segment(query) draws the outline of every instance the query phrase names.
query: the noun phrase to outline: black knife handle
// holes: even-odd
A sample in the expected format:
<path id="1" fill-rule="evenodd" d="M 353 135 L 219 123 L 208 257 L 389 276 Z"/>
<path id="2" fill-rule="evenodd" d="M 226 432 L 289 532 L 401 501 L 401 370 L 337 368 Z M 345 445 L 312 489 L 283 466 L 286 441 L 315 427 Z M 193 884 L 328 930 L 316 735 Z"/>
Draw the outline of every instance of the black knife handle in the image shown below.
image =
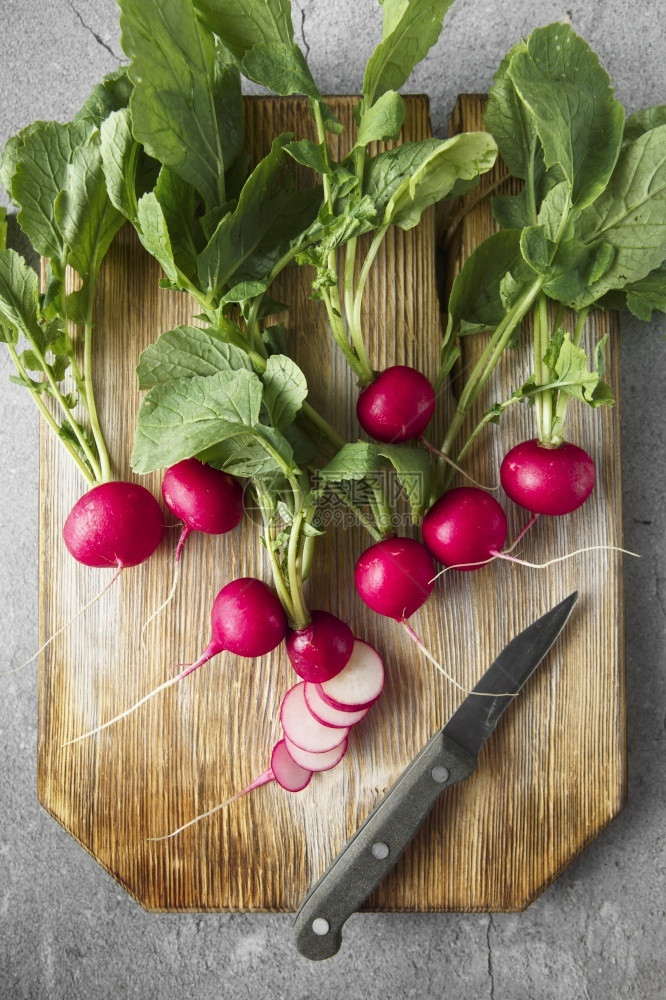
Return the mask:
<path id="1" fill-rule="evenodd" d="M 424 821 L 444 789 L 469 777 L 476 768 L 478 760 L 439 730 L 414 759 L 386 794 L 365 822 L 350 839 L 308 894 L 296 915 L 295 932 L 297 948 L 303 956 L 313 960 L 323 960 L 336 954 L 340 948 L 342 927 L 348 918 L 357 910 L 393 867 Z"/>

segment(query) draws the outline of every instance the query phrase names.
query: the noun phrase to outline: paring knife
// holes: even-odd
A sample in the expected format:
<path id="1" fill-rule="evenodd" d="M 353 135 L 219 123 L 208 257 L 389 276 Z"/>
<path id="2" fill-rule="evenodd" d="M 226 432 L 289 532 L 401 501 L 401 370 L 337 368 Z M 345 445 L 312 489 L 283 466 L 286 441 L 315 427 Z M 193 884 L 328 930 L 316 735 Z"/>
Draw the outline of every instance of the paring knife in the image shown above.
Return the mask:
<path id="1" fill-rule="evenodd" d="M 545 656 L 566 624 L 578 597 L 575 592 L 527 628 L 509 643 L 463 702 L 443 728 L 434 735 L 409 765 L 309 892 L 295 917 L 295 937 L 299 953 L 312 960 L 322 960 L 333 956 L 340 948 L 342 927 L 348 918 L 358 909 L 394 866 L 445 789 L 468 778 L 476 769 L 480 752 L 502 714 Z M 478 693 L 496 695 L 479 697 Z"/>

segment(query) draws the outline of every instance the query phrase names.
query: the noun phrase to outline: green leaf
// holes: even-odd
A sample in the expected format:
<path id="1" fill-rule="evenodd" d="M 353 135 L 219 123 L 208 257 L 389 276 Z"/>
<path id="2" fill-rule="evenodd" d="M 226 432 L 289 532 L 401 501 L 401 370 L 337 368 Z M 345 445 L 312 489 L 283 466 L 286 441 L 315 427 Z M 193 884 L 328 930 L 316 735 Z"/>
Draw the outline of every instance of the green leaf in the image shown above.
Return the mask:
<path id="1" fill-rule="evenodd" d="M 392 197 L 404 182 L 439 149 L 442 140 L 432 138 L 417 142 L 407 142 L 377 155 L 366 159 L 363 183 L 363 194 L 371 198 L 376 208 L 378 218 L 382 218 Z"/>
<path id="2" fill-rule="evenodd" d="M 387 203 L 382 224 L 392 224 L 409 230 L 419 222 L 422 214 L 431 205 L 452 193 L 458 182 L 472 181 L 493 167 L 498 149 L 489 133 L 462 133 L 442 142 L 414 171 L 410 176 L 404 178 Z"/>
<path id="3" fill-rule="evenodd" d="M 298 45 L 292 42 L 262 42 L 257 44 L 245 54 L 242 60 L 242 72 L 250 79 L 267 87 L 281 96 L 289 96 L 295 94 L 302 94 L 318 102 L 322 102 L 322 96 L 313 78 L 304 56 Z"/>
<path id="4" fill-rule="evenodd" d="M 18 331 L 24 330 L 39 334 L 39 307 L 38 278 L 36 273 L 15 250 L 2 249 L 0 253 L 0 318 L 3 323 Z"/>
<path id="5" fill-rule="evenodd" d="M 262 376 L 264 387 L 263 401 L 268 411 L 272 426 L 283 433 L 291 426 L 308 394 L 307 382 L 302 371 L 290 358 L 284 355 L 271 355 L 267 362 L 266 370 Z"/>
<path id="6" fill-rule="evenodd" d="M 543 149 L 546 167 L 558 166 L 571 188 L 573 205 L 580 209 L 590 204 L 605 188 L 616 161 L 622 139 L 624 113 L 621 105 L 614 99 L 608 76 L 589 46 L 565 24 L 557 23 L 535 30 L 513 56 L 508 67 L 508 74 L 531 115 Z"/>
<path id="7" fill-rule="evenodd" d="M 495 76 L 489 94 L 483 122 L 496 141 L 501 156 L 512 175 L 525 180 L 533 169 L 537 142 L 537 135 L 533 116 L 520 98 L 509 73 L 509 67 L 514 56 L 518 53 L 527 51 L 526 41 L 519 41 L 504 58 Z"/>
<path id="8" fill-rule="evenodd" d="M 64 187 L 55 201 L 55 218 L 68 248 L 67 261 L 81 276 L 85 284 L 94 283 L 100 267 L 113 238 L 124 222 L 124 218 L 111 203 L 107 194 L 102 162 L 99 131 L 94 131 L 83 146 L 77 148 L 68 167 Z"/>
<path id="9" fill-rule="evenodd" d="M 609 243 L 599 240 L 586 244 L 573 237 L 558 244 L 547 238 L 548 227 L 537 226 L 524 229 L 521 236 L 521 251 L 525 260 L 534 271 L 546 279 L 543 288 L 547 295 L 566 304 L 575 305 L 585 296 L 588 288 L 612 267 L 616 251 Z"/>
<path id="10" fill-rule="evenodd" d="M 174 253 L 164 212 L 154 192 L 149 192 L 139 199 L 137 208 L 138 234 L 141 242 L 145 249 L 159 262 L 169 282 L 177 287 L 181 284 L 181 274 L 175 262 Z"/>
<path id="11" fill-rule="evenodd" d="M 111 114 L 100 126 L 100 147 L 108 195 L 115 208 L 131 221 L 136 223 L 137 215 L 137 171 L 141 148 L 132 135 L 129 109 L 122 109 Z"/>
<path id="12" fill-rule="evenodd" d="M 274 140 L 271 151 L 256 167 L 244 185 L 236 209 L 223 217 L 208 244 L 198 257 L 198 270 L 200 281 L 213 295 L 217 295 L 235 276 L 236 280 L 255 280 L 263 275 L 248 272 L 248 263 L 258 252 L 262 255 L 292 235 L 288 230 L 287 219 L 291 214 L 298 226 L 302 225 L 302 204 L 308 204 L 308 196 L 302 192 L 294 192 L 292 178 L 284 176 L 282 169 L 284 145 L 292 138 L 288 133 Z"/>
<path id="13" fill-rule="evenodd" d="M 401 445 L 377 445 L 377 453 L 388 460 L 393 467 L 400 483 L 405 491 L 411 506 L 414 524 L 418 523 L 429 506 L 432 484 L 432 469 L 428 452 L 423 448 Z"/>
<path id="14" fill-rule="evenodd" d="M 620 294 L 625 298 L 621 304 L 627 306 L 634 316 L 649 323 L 652 319 L 652 314 L 654 310 L 666 313 L 666 263 L 659 267 L 639 281 L 626 285 Z"/>
<path id="15" fill-rule="evenodd" d="M 396 91 L 388 90 L 377 101 L 362 114 L 357 138 L 353 148 L 365 148 L 369 143 L 395 139 L 399 134 L 405 118 L 405 106 L 402 98 Z"/>
<path id="16" fill-rule="evenodd" d="M 12 189 L 12 180 L 18 162 L 19 152 L 22 140 L 23 132 L 9 138 L 4 147 L 0 161 L 0 180 L 8 195 L 13 202 Z"/>
<path id="17" fill-rule="evenodd" d="M 582 348 L 573 344 L 569 334 L 558 330 L 551 340 L 544 356 L 544 361 L 548 367 L 552 379 L 551 387 L 576 398 L 580 401 L 594 407 L 601 405 L 611 405 L 614 401 L 609 387 L 601 381 L 601 373 L 597 371 L 589 371 L 587 354 Z M 598 364 L 598 354 L 596 359 Z"/>
<path id="18" fill-rule="evenodd" d="M 637 111 L 628 116 L 625 122 L 623 140 L 623 144 L 629 144 L 645 133 L 655 128 L 666 124 L 666 105 L 658 105 Z"/>
<path id="19" fill-rule="evenodd" d="M 146 396 L 139 411 L 132 463 L 133 469 L 140 474 L 168 466 L 205 450 L 228 438 L 251 431 L 258 425 L 262 394 L 262 383 L 253 372 L 240 370 L 234 372 L 222 371 L 210 376 L 195 376 L 173 380 L 153 387 Z"/>
<path id="20" fill-rule="evenodd" d="M 319 478 L 324 482 L 339 482 L 351 480 L 358 481 L 380 470 L 380 464 L 376 446 L 365 442 L 346 443 L 328 464 L 318 471 Z"/>
<path id="21" fill-rule="evenodd" d="M 123 49 L 132 61 L 128 71 L 134 87 L 130 103 L 134 135 L 149 154 L 174 171 L 201 194 L 209 209 L 225 202 L 224 179 L 225 168 L 222 133 L 224 125 L 225 101 L 220 93 L 215 42 L 213 36 L 198 20 L 191 0 L 120 0 Z"/>
<path id="22" fill-rule="evenodd" d="M 223 339 L 211 330 L 187 326 L 181 326 L 161 334 L 157 341 L 141 353 L 137 369 L 139 388 L 146 389 L 178 379 L 195 376 L 209 376 L 221 371 L 252 370 L 252 365 L 245 350 Z M 229 321 L 223 321 L 231 337 L 243 338 L 240 330 Z"/>
<path id="23" fill-rule="evenodd" d="M 266 488 L 276 491 L 282 487 L 284 480 L 284 466 L 290 467 L 296 474 L 299 470 L 293 465 L 294 460 L 291 446 L 286 437 L 271 428 L 260 425 L 250 431 L 242 432 L 229 436 L 211 448 L 198 455 L 199 459 L 237 477 L 261 479 L 269 479 Z"/>
<path id="24" fill-rule="evenodd" d="M 0 206 L 0 251 L 5 250 L 7 241 L 8 225 L 6 220 L 7 212 L 5 206 Z"/>
<path id="25" fill-rule="evenodd" d="M 409 77 L 413 69 L 427 54 L 439 37 L 445 15 L 454 0 L 383 0 L 384 16 L 383 37 L 367 63 L 363 84 L 363 94 L 370 105 L 386 91 L 400 89 Z"/>
<path id="26" fill-rule="evenodd" d="M 250 49 L 258 43 L 282 42 L 288 43 L 293 41 L 293 29 L 291 17 L 291 0 L 195 0 L 195 5 L 204 24 L 223 41 L 225 45 L 236 57 L 241 58 Z"/>
<path id="27" fill-rule="evenodd" d="M 521 232 L 517 230 L 502 230 L 485 239 L 465 261 L 461 270 L 454 282 L 449 299 L 449 316 L 446 341 L 460 333 L 493 329 L 497 327 L 504 317 L 511 303 L 507 301 L 505 276 L 509 275 L 513 278 L 512 297 L 517 298 L 520 291 L 532 277 L 524 262 L 520 247 Z"/>
<path id="28" fill-rule="evenodd" d="M 178 269 L 190 279 L 194 279 L 197 273 L 198 255 L 207 243 L 198 217 L 199 202 L 195 190 L 173 171 L 163 166 L 155 183 L 154 194 L 162 210 L 172 249 L 174 262 Z"/>
<path id="29" fill-rule="evenodd" d="M 132 88 L 126 67 L 122 67 L 104 77 L 101 82 L 97 83 L 89 96 L 74 117 L 73 122 L 81 122 L 87 124 L 90 130 L 94 128 L 100 128 L 102 124 L 112 113 L 128 106 Z"/>
<path id="30" fill-rule="evenodd" d="M 301 140 L 288 143 L 284 146 L 285 152 L 289 154 L 295 161 L 322 174 L 327 174 L 332 171 L 326 161 L 323 145 L 316 143 L 311 140 Z"/>
<path id="31" fill-rule="evenodd" d="M 59 258 L 63 252 L 63 237 L 55 217 L 54 205 L 57 197 L 65 184 L 69 166 L 76 151 L 85 140 L 90 128 L 85 122 L 62 125 L 56 122 L 37 122 L 27 127 L 18 137 L 20 143 L 15 151 L 11 192 L 14 202 L 20 206 L 18 222 L 38 253 L 46 257 Z"/>
<path id="32" fill-rule="evenodd" d="M 611 267 L 578 299 L 581 306 L 594 302 L 607 292 L 641 280 L 660 266 L 666 258 L 666 124 L 647 132 L 623 149 L 607 188 L 599 198 L 581 214 L 576 227 L 577 237 L 588 243 L 601 239 L 615 248 L 615 256 Z"/>

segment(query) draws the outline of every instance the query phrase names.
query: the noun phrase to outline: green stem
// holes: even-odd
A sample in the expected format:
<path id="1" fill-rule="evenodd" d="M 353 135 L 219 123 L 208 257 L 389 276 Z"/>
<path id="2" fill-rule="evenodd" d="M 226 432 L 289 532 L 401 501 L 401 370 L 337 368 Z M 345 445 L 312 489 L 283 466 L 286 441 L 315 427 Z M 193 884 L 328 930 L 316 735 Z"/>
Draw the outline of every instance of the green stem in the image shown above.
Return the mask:
<path id="1" fill-rule="evenodd" d="M 339 451 L 346 443 L 344 438 L 308 403 L 304 402 L 302 406 L 302 411 L 311 424 L 315 426 L 331 443 Z"/>
<path id="2" fill-rule="evenodd" d="M 548 341 L 548 325 L 547 302 L 545 295 L 540 294 L 536 303 L 534 319 L 534 364 L 535 376 L 538 385 L 546 385 L 549 381 L 549 375 L 547 367 L 543 359 L 547 349 Z M 534 397 L 535 414 L 539 441 L 549 443 L 552 432 L 552 391 L 544 390 Z"/>
<path id="3" fill-rule="evenodd" d="M 557 393 L 557 400 L 552 430 L 552 444 L 560 444 L 564 441 L 563 430 L 568 404 L 570 398 L 569 393 Z M 586 307 L 578 315 L 572 338 L 572 342 L 576 347 L 580 346 L 585 326 L 591 307 Z"/>
<path id="4" fill-rule="evenodd" d="M 306 627 L 310 619 L 304 602 L 302 588 L 303 584 L 302 569 L 300 554 L 300 535 L 305 513 L 302 503 L 302 494 L 298 481 L 291 476 L 289 480 L 293 492 L 295 503 L 295 512 L 290 533 L 287 556 L 289 587 L 293 608 L 293 621 L 296 629 L 302 629 Z"/>
<path id="5" fill-rule="evenodd" d="M 449 455 L 462 424 L 470 408 L 484 387 L 504 350 L 510 341 L 514 331 L 531 307 L 542 286 L 543 279 L 539 278 L 527 289 L 505 316 L 493 334 L 487 346 L 472 372 L 461 394 L 446 436 L 440 449 L 445 455 Z"/>
<path id="6" fill-rule="evenodd" d="M 101 464 L 90 446 L 83 430 L 72 414 L 72 410 L 65 399 L 40 348 L 32 336 L 29 330 L 24 329 L 23 331 L 32 349 L 39 361 L 54 398 L 60 407 L 67 421 L 76 437 L 80 447 L 90 466 L 96 483 L 103 483 Z M 81 383 L 85 389 L 85 375 Z"/>
<path id="7" fill-rule="evenodd" d="M 374 374 L 365 346 L 362 333 L 362 298 L 369 273 L 388 229 L 387 224 L 378 229 L 373 239 L 361 269 L 353 300 L 353 306 L 350 330 L 353 344 L 363 371 L 363 385 L 369 384 L 373 380 Z"/>
<path id="8" fill-rule="evenodd" d="M 20 376 L 29 390 L 43 418 L 74 460 L 83 476 L 90 485 L 95 485 L 96 481 L 95 477 L 78 452 L 71 441 L 61 435 L 60 428 L 46 405 L 41 398 L 39 393 L 32 387 L 30 379 L 17 354 L 13 345 L 7 342 L 7 348 Z"/>
<path id="9" fill-rule="evenodd" d="M 101 482 L 109 482 L 113 477 L 107 447 L 101 430 L 94 393 L 93 378 L 92 353 L 93 318 L 93 292 L 95 281 L 92 275 L 89 280 L 90 289 L 84 327 L 84 362 L 83 369 L 86 403 L 91 429 L 99 457 L 101 470 Z"/>
<path id="10" fill-rule="evenodd" d="M 335 312 L 328 289 L 322 289 L 322 297 L 326 310 L 330 328 L 336 343 L 342 352 L 350 366 L 356 375 L 360 382 L 364 379 L 364 373 L 360 361 L 355 351 L 349 343 L 341 319 Z"/>

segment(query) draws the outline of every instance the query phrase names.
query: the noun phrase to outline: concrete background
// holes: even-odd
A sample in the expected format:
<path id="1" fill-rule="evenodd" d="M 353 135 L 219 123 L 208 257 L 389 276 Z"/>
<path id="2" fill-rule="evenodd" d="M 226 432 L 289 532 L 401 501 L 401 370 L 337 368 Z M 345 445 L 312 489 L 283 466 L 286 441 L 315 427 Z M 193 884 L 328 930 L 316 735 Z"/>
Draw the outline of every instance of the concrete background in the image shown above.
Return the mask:
<path id="1" fill-rule="evenodd" d="M 625 315 L 622 325 L 622 454 L 626 544 L 644 558 L 626 561 L 627 611 L 629 799 L 625 812 L 526 913 L 514 915 L 361 915 L 349 921 L 342 954 L 320 967 L 300 959 L 291 944 L 290 917 L 275 915 L 146 915 L 39 806 L 36 799 L 36 669 L 2 678 L 0 706 L 0 996 L 9 1000 L 132 998 L 288 998 L 292 1000 L 397 997 L 515 1000 L 635 998 L 650 1000 L 666 996 L 666 856 L 663 831 L 666 819 L 666 686 L 663 667 L 666 636 L 666 559 L 664 497 L 666 486 L 665 322 L 644 326 Z M 408 89 L 431 93 L 435 127 L 442 133 L 456 93 L 486 90 L 502 55 L 524 32 L 566 15 L 599 54 L 628 110 L 666 100 L 666 2 L 570 0 L 566 3 L 474 0 L 457 0 L 439 45 L 415 74 Z M 0 143 L 34 118 L 68 119 L 97 78 L 120 63 L 116 8 L 109 0 L 2 0 L 3 53 L 0 62 Z M 27 657 L 37 646 L 37 418 L 27 394 L 7 381 L 8 364 L 3 353 L 0 394 L 0 561 L 3 661 L 9 666 Z M 374 0 L 295 1 L 295 21 L 323 92 L 354 92 L 380 29 L 380 10 Z"/>

